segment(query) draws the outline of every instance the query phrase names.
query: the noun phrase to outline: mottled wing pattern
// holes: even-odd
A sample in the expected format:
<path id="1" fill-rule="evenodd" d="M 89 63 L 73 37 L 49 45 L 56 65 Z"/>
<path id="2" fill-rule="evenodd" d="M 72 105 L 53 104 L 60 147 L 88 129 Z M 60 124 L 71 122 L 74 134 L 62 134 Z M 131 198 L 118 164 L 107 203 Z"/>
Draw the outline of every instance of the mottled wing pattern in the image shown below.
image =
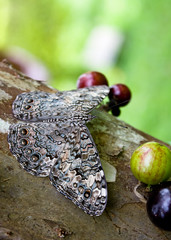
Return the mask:
<path id="1" fill-rule="evenodd" d="M 20 124 L 11 125 L 8 137 L 11 151 L 16 157 L 25 170 L 34 175 L 44 177 L 50 175 L 50 180 L 57 190 L 73 201 L 78 206 L 84 210 L 87 214 L 99 216 L 104 211 L 107 200 L 107 188 L 104 174 L 96 147 L 86 126 L 74 126 L 60 129 L 56 123 L 51 123 L 50 125 L 47 123 L 30 123 Z"/>
<path id="2" fill-rule="evenodd" d="M 109 88 L 104 86 L 97 86 L 88 88 L 51 94 L 43 92 L 34 92 L 19 94 L 13 104 L 13 110 L 14 116 L 26 122 L 11 125 L 9 130 L 8 139 L 10 149 L 24 169 L 30 173 L 37 176 L 49 176 L 52 183 L 56 188 L 60 192 L 70 199 L 79 207 L 84 210 L 87 214 L 98 216 L 104 211 L 107 201 L 107 187 L 103 170 L 100 161 L 98 153 L 92 138 L 85 124 L 90 118 L 89 112 L 100 103 L 109 92 Z"/>
<path id="3" fill-rule="evenodd" d="M 13 103 L 13 113 L 15 117 L 21 120 L 30 121 L 39 121 L 51 119 L 60 120 L 60 119 L 65 120 L 74 118 L 78 116 L 78 120 L 81 120 L 81 117 L 86 116 L 94 108 L 106 97 L 109 92 L 109 87 L 101 85 L 103 86 L 97 86 L 75 90 L 60 92 L 53 94 L 48 93 L 44 92 L 35 92 L 23 93 L 17 96 L 17 97 Z"/>
<path id="4" fill-rule="evenodd" d="M 79 127 L 73 127 L 71 135 L 76 136 L 74 138 L 74 145 L 70 144 L 71 140 L 71 136 L 68 139 L 63 151 L 60 156 L 58 160 L 52 168 L 50 175 L 50 179 L 52 183 L 56 188 L 60 192 L 70 199 L 79 207 L 88 214 L 97 216 L 101 215 L 104 210 L 106 206 L 107 200 L 107 187 L 103 169 L 102 168 L 97 150 L 89 132 L 86 126 L 81 126 Z"/>
<path id="5" fill-rule="evenodd" d="M 21 123 L 15 124 L 10 126 L 8 137 L 8 140 L 12 154 L 16 156 L 17 159 L 24 169 L 34 175 L 41 176 L 48 176 L 52 167 L 58 158 L 60 154 L 63 150 L 66 144 L 66 140 L 71 129 L 72 128 L 67 128 L 59 129 L 56 123 Z"/>

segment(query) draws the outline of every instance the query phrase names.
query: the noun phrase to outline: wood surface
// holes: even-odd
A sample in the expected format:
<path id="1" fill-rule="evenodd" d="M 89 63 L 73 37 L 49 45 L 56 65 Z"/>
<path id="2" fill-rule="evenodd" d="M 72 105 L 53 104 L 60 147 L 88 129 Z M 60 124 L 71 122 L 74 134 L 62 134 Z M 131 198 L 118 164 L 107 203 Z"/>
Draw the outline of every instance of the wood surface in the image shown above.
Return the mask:
<path id="1" fill-rule="evenodd" d="M 146 205 L 137 197 L 133 191 L 138 182 L 131 173 L 130 166 L 130 159 L 133 152 L 138 146 L 147 141 L 160 141 L 136 129 L 104 111 L 97 109 L 93 113 L 97 117 L 91 121 L 88 126 L 96 145 L 103 163 L 107 163 L 108 167 L 115 167 L 117 171 L 115 182 L 108 182 L 108 201 L 107 206 L 103 214 L 98 217 L 91 217 L 85 213 L 62 195 L 55 190 L 48 178 L 40 178 L 31 175 L 21 168 L 15 157 L 10 153 L 7 140 L 7 134 L 9 125 L 17 121 L 12 114 L 11 105 L 17 95 L 23 92 L 37 90 L 49 92 L 56 92 L 57 90 L 47 86 L 45 83 L 31 79 L 17 71 L 10 65 L 5 62 L 1 62 L 0 65 L 0 239 L 25 240 L 56 240 L 62 238 L 74 240 L 153 240 L 166 240 L 171 239 L 171 233 L 161 230 L 153 225 L 148 218 L 146 211 Z M 141 185 L 138 189 L 142 195 L 146 196 L 146 185 Z M 111 178 L 106 171 L 106 179 Z"/>

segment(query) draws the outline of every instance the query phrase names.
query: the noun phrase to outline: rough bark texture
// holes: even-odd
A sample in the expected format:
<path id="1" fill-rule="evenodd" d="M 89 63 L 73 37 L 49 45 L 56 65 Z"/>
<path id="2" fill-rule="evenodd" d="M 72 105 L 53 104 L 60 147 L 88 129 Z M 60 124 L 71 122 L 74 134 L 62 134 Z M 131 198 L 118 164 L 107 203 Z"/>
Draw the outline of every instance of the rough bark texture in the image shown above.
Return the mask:
<path id="1" fill-rule="evenodd" d="M 137 130 L 107 113 L 99 110 L 93 111 L 97 117 L 88 124 L 88 126 L 98 149 L 101 159 L 106 162 L 114 166 L 117 170 L 116 182 L 108 183 L 108 202 L 105 212 L 99 217 L 92 217 L 86 214 L 76 206 L 69 200 L 55 190 L 48 178 L 40 178 L 30 175 L 20 167 L 18 162 L 12 155 L 9 150 L 7 140 L 8 125 L 16 121 L 12 114 L 11 106 L 13 101 L 17 95 L 23 92 L 37 90 L 52 92 L 57 91 L 49 87 L 41 82 L 32 80 L 18 72 L 6 63 L 0 63 L 0 165 L 1 163 L 0 173 L 0 239 L 31 240 L 54 240 L 62 238 L 74 240 L 87 240 L 91 239 L 96 240 L 126 240 L 130 239 L 137 240 L 151 240 L 149 239 L 162 240 L 171 239 L 171 233 L 159 229 L 152 224 L 147 216 L 145 204 L 140 201 L 135 195 L 133 190 L 137 183 L 137 181 L 131 173 L 129 164 L 132 153 L 138 146 L 147 141 L 160 141 L 142 132 Z M 140 189 L 141 193 L 145 194 L 145 186 L 142 185 Z"/>

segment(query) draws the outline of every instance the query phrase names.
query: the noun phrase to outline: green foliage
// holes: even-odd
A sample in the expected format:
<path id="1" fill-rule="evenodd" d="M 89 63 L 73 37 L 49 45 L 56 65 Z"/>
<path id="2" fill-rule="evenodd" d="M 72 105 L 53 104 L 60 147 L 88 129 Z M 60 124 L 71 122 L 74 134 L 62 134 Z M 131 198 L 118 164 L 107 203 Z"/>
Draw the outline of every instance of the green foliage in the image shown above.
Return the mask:
<path id="1" fill-rule="evenodd" d="M 170 141 L 171 130 L 170 129 L 171 114 L 170 107 L 171 97 L 170 93 L 171 89 L 171 66 L 170 68 L 171 50 L 170 46 L 171 40 L 171 35 L 170 28 L 168 23 L 171 21 L 171 17 L 170 13 L 171 9 L 170 1 L 157 1 L 153 0 L 151 1 L 145 0 L 141 14 L 137 21 L 131 27 L 127 35 L 127 41 L 119 65 L 122 70 L 126 73 L 128 82 L 133 92 L 133 97 L 132 102 L 123 113 L 121 117 L 129 122 L 134 126 L 141 129 L 154 136 L 166 141 Z"/>
<path id="2" fill-rule="evenodd" d="M 53 0 L 30 0 L 26 1 L 20 0 L 0 0 L 0 46 L 2 50 L 11 46 L 19 46 L 27 50 L 44 62 L 52 74 L 52 79 L 51 84 L 62 91 L 76 87 L 76 81 L 79 75 L 86 71 L 97 69 L 87 69 L 84 65 L 82 59 L 82 55 L 85 44 L 90 32 L 95 26 L 102 25 L 108 25 L 116 27 L 124 33 L 125 37 L 125 43 L 120 56 L 116 65 L 110 68 L 100 70 L 106 75 L 111 85 L 120 82 L 128 85 L 132 91 L 133 98 L 129 105 L 122 110 L 121 118 L 136 127 L 154 136 L 166 141 L 170 141 L 170 125 L 171 113 L 169 104 L 171 101 L 171 96 L 170 92 L 171 86 L 170 75 L 171 77 L 170 58 L 171 54 L 170 49 L 171 35 L 169 23 L 171 22 L 171 5 L 169 0 L 162 1 L 158 0 L 85 0 L 81 1 L 75 0 L 71 1 Z"/>

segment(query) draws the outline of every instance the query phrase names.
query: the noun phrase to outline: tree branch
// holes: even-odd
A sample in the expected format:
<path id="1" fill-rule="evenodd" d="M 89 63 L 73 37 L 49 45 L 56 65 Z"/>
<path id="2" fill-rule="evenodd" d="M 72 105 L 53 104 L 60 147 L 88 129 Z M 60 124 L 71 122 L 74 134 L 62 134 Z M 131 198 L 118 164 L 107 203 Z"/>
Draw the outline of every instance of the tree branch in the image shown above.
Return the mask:
<path id="1" fill-rule="evenodd" d="M 40 90 L 52 93 L 58 91 L 49 87 L 43 83 L 29 78 L 14 69 L 5 62 L 0 62 L 0 69 L 0 161 L 1 165 L 0 174 L 0 222 L 1 226 L 0 231 L 0 239 L 20 239 L 28 240 L 33 239 L 37 240 L 48 239 L 58 239 L 62 237 L 75 240 L 80 239 L 85 240 L 90 239 L 107 240 L 105 239 L 116 240 L 141 239 L 151 240 L 150 239 L 160 240 L 171 239 L 171 234 L 160 230 L 153 225 L 147 217 L 145 204 L 140 201 L 134 194 L 134 188 L 138 182 L 131 173 L 129 162 L 133 152 L 138 146 L 147 141 L 160 141 L 136 129 L 122 121 L 105 112 L 98 109 L 92 113 L 97 116 L 88 125 L 89 128 L 98 150 L 103 163 L 107 165 L 107 169 L 111 168 L 116 168 L 117 171 L 115 183 L 110 181 L 110 173 L 106 170 L 105 174 L 108 181 L 108 202 L 105 212 L 99 217 L 92 217 L 86 214 L 54 189 L 48 178 L 40 178 L 30 175 L 20 167 L 18 162 L 10 153 L 7 141 L 7 131 L 10 124 L 17 121 L 12 114 L 11 105 L 17 95 L 26 91 Z M 146 193 L 146 186 L 142 184 L 140 190 L 142 195 Z"/>

